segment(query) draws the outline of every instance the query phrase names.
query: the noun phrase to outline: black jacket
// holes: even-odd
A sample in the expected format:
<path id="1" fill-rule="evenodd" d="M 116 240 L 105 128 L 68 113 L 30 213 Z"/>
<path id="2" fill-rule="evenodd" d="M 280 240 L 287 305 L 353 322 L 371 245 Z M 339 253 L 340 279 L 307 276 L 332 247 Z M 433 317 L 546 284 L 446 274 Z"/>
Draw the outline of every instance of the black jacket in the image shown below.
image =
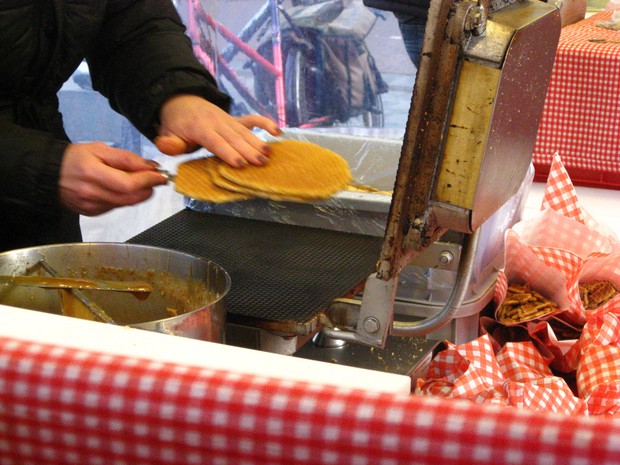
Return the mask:
<path id="1" fill-rule="evenodd" d="M 363 0 L 364 5 L 368 7 L 380 9 L 381 10 L 390 11 L 400 16 L 413 17 L 415 18 L 426 19 L 430 5 L 430 0 Z"/>
<path id="2" fill-rule="evenodd" d="M 58 189 L 59 170 L 64 149 L 69 142 L 58 109 L 57 92 L 85 58 L 88 62 L 94 89 L 106 96 L 114 109 L 128 118 L 142 133 L 151 138 L 155 136 L 160 106 L 167 97 L 181 92 L 201 95 L 223 108 L 228 109 L 229 98 L 217 90 L 213 79 L 194 57 L 189 39 L 184 34 L 185 29 L 174 7 L 169 0 L 0 0 L 0 251 L 25 246 L 81 240 L 78 215 L 63 209 L 59 204 Z"/>

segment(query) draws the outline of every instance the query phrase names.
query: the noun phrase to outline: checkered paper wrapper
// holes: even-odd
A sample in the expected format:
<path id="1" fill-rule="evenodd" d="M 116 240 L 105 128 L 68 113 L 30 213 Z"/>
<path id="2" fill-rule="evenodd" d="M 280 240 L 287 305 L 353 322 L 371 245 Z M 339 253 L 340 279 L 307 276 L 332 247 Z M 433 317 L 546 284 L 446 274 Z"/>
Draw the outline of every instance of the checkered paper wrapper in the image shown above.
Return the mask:
<path id="1" fill-rule="evenodd" d="M 566 373 L 576 370 L 579 351 L 575 346 L 581 328 L 585 322 L 585 313 L 579 297 L 577 277 L 584 261 L 577 255 L 565 250 L 544 246 L 530 246 L 514 231 L 509 230 L 506 235 L 505 269 L 499 273 L 494 296 L 496 307 L 495 318 L 481 317 L 482 332 L 490 335 L 497 349 L 512 341 L 531 341 L 537 348 L 541 356 L 551 368 Z M 539 317 L 533 316 L 517 323 L 500 322 L 496 312 L 505 298 L 509 284 L 529 284 L 532 289 L 558 304 L 556 310 Z"/>
<path id="2" fill-rule="evenodd" d="M 586 401 L 590 415 L 614 415 L 620 413 L 620 297 L 615 298 L 590 313 L 588 320 L 584 326 L 581 337 L 578 344 L 580 353 L 577 369 L 577 386 L 579 397 Z M 620 261 L 620 253 L 615 256 Z M 614 272 L 619 273 L 618 268 Z"/>
<path id="3" fill-rule="evenodd" d="M 557 155 L 553 163 L 539 215 L 517 224 L 505 234 L 505 267 L 499 274 L 494 296 L 496 306 L 500 305 L 506 295 L 509 283 L 530 284 L 531 288 L 558 304 L 557 310 L 543 316 L 509 325 L 500 323 L 496 317 L 481 317 L 481 338 L 459 347 L 448 344 L 448 349 L 438 354 L 432 362 L 426 378 L 418 380 L 416 390 L 418 394 L 465 398 L 482 403 L 491 403 L 575 414 L 615 413 L 620 400 L 620 351 L 620 295 L 594 311 L 586 311 L 579 295 L 579 283 L 601 279 L 611 280 L 616 286 L 620 285 L 620 255 L 617 236 L 606 227 L 597 223 L 580 205 L 572 183 Z M 554 376 L 552 369 L 564 377 Z"/>
<path id="4" fill-rule="evenodd" d="M 596 231 L 608 238 L 612 244 L 613 250 L 620 250 L 620 243 L 616 234 L 606 225 L 598 222 L 581 206 L 577 195 L 569 175 L 562 162 L 560 155 L 556 153 L 553 158 L 541 206 L 541 211 L 553 210 L 568 218 L 573 219 L 577 222 L 583 224 L 592 230 Z"/>
<path id="5" fill-rule="evenodd" d="M 436 355 L 429 366 L 426 378 L 417 379 L 415 394 L 450 398 L 467 399 L 476 403 L 492 404 L 548 412 L 577 415 L 585 413 L 586 405 L 584 401 L 574 396 L 568 385 L 562 378 L 554 376 L 545 361 L 531 342 L 509 342 L 496 353 L 492 342 L 488 336 L 484 335 L 473 341 L 459 346 L 447 342 L 447 348 Z"/>
<path id="6" fill-rule="evenodd" d="M 574 188 L 560 158 L 555 155 L 539 216 L 516 224 L 506 235 L 505 268 L 500 274 L 494 297 L 497 307 L 504 300 L 508 283 L 530 283 L 533 288 L 558 304 L 558 310 L 543 317 L 521 323 L 512 328 L 502 328 L 498 321 L 481 320 L 483 330 L 492 335 L 497 348 L 512 340 L 531 340 L 550 367 L 559 372 L 566 373 L 578 371 L 576 388 L 580 397 L 587 400 L 589 414 L 614 413 L 620 398 L 620 387 L 615 389 L 615 383 L 620 381 L 620 362 L 610 362 L 609 352 L 620 348 L 620 295 L 593 311 L 586 311 L 579 294 L 579 284 L 600 280 L 608 280 L 620 289 L 620 254 L 617 236 L 605 226 L 596 222 L 580 205 Z"/>

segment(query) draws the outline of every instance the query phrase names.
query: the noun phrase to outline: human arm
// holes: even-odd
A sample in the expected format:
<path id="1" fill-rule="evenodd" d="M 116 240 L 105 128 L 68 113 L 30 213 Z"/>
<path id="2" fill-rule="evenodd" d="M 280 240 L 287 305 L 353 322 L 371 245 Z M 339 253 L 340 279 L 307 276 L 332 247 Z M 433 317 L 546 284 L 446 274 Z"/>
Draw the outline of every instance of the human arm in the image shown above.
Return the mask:
<path id="1" fill-rule="evenodd" d="M 194 56 L 190 41 L 184 34 L 185 29 L 173 6 L 167 0 L 117 0 L 107 15 L 98 41 L 88 59 L 94 87 L 108 97 L 113 108 L 128 117 L 140 131 L 152 140 L 158 135 L 172 136 L 172 142 L 177 142 L 173 152 L 163 150 L 167 153 L 174 154 L 190 151 L 202 146 L 231 164 L 240 165 L 246 162 L 261 164 L 268 153 L 265 145 L 250 131 L 250 127 L 259 127 L 275 135 L 281 133 L 276 124 L 266 118 L 255 115 L 234 118 L 227 114 L 230 98 L 218 90 L 212 77 Z"/>
<path id="2" fill-rule="evenodd" d="M 153 140 L 158 134 L 173 137 L 182 142 L 183 148 L 173 154 L 191 151 L 203 146 L 230 163 L 239 166 L 247 162 L 258 164 L 264 163 L 267 152 L 266 145 L 249 130 L 253 127 L 260 127 L 275 135 L 280 133 L 279 127 L 269 119 L 255 115 L 235 119 L 227 113 L 230 98 L 218 90 L 213 78 L 195 57 L 184 27 L 172 3 L 167 0 L 108 0 L 106 12 L 95 42 L 87 56 L 94 88 L 107 97 L 112 107 L 128 117 L 141 132 Z M 70 202 L 65 202 L 70 208 L 83 214 L 96 214 L 99 209 L 105 210 L 123 199 L 128 204 L 150 194 L 151 187 L 166 180 L 154 172 L 144 169 L 140 161 L 134 160 L 128 165 L 120 160 L 129 160 L 131 154 L 110 154 L 99 145 L 70 145 L 66 153 L 60 180 L 60 194 L 69 196 Z M 125 186 L 126 192 L 115 192 L 111 186 Z M 71 155 L 79 149 L 80 157 Z"/>
<path id="3" fill-rule="evenodd" d="M 0 214 L 7 224 L 29 224 L 44 223 L 60 216 L 60 211 L 66 209 L 85 215 L 96 215 L 116 207 L 135 204 L 147 199 L 156 185 L 165 184 L 166 180 L 154 168 L 150 162 L 130 152 L 113 148 L 100 142 L 79 144 L 71 144 L 44 131 L 29 129 L 13 123 L 7 118 L 0 118 Z"/>

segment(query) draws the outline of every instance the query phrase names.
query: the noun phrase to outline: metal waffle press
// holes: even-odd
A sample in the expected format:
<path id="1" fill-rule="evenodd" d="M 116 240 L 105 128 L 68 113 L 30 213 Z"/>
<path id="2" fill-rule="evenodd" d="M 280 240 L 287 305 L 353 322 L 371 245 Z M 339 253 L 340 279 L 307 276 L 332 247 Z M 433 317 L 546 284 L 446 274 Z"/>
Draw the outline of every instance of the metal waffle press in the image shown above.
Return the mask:
<path id="1" fill-rule="evenodd" d="M 288 130 L 284 136 L 318 143 L 348 158 L 355 179 L 371 179 L 354 171 L 365 167 L 376 174 L 369 192 L 341 192 L 329 201 L 309 204 L 254 200 L 228 204 L 210 204 L 187 199 L 187 209 L 133 238 L 132 242 L 168 247 L 211 258 L 230 273 L 233 285 L 228 300 L 227 343 L 298 356 L 414 375 L 442 339 L 460 343 L 477 337 L 479 312 L 491 301 L 496 276 L 503 257 L 503 232 L 517 220 L 532 176 L 531 158 L 560 32 L 560 17 L 557 8 L 539 1 L 431 1 L 423 49 L 404 138 L 398 142 L 367 136 Z M 391 197 L 380 192 L 394 190 Z"/>

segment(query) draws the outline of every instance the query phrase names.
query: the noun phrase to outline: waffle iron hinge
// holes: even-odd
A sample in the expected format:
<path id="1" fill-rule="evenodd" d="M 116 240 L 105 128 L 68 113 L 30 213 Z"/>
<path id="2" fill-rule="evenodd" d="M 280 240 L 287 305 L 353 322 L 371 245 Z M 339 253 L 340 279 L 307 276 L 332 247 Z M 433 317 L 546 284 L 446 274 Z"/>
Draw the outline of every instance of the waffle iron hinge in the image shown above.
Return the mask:
<path id="1" fill-rule="evenodd" d="M 420 321 L 406 322 L 393 321 L 395 297 L 398 279 L 398 275 L 387 280 L 379 278 L 377 273 L 370 275 L 365 282 L 362 300 L 350 299 L 336 299 L 325 313 L 321 315 L 320 322 L 323 327 L 322 331 L 325 337 L 384 348 L 388 335 L 403 336 L 424 335 L 442 327 L 453 318 L 461 307 L 469 289 L 480 233 L 479 229 L 472 234 L 465 237 L 459 258 L 455 284 L 443 310 L 433 316 Z M 439 250 L 443 248 L 440 243 L 435 243 L 423 253 L 427 254 L 433 248 Z"/>

